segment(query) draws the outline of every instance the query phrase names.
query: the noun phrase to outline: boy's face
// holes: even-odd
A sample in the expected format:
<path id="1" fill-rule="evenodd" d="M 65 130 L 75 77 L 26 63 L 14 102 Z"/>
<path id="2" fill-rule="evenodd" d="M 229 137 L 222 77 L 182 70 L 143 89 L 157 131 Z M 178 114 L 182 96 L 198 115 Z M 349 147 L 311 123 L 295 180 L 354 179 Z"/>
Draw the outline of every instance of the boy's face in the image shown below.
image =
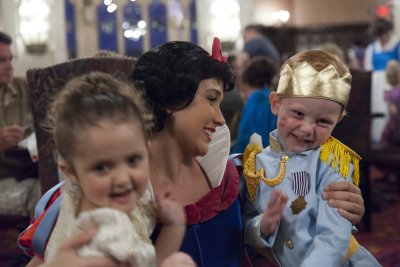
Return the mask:
<path id="1" fill-rule="evenodd" d="M 146 188 L 148 182 L 149 172 L 149 163 L 148 146 L 138 122 L 125 122 L 117 123 L 107 120 L 99 121 L 96 126 L 90 126 L 84 129 L 78 137 L 76 153 L 71 159 L 71 165 L 64 163 L 60 163 L 60 168 L 74 184 L 78 184 L 83 192 L 82 198 L 80 203 L 79 212 L 105 207 L 112 208 L 128 213 L 132 211 L 138 202 Z"/>
<path id="2" fill-rule="evenodd" d="M 342 107 L 339 103 L 325 99 L 293 97 L 280 99 L 276 92 L 272 92 L 270 95 L 271 109 L 273 114 L 278 115 L 278 130 L 280 137 L 280 141 L 285 152 L 304 152 L 304 151 L 317 148 L 328 139 L 336 124 L 343 118 Z"/>

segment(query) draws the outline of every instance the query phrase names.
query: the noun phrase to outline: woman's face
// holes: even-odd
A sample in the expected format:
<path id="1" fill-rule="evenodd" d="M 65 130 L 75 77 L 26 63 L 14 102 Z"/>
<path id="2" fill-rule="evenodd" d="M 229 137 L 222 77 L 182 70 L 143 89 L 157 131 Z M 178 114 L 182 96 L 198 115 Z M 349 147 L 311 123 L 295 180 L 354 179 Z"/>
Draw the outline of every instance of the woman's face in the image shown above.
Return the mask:
<path id="1" fill-rule="evenodd" d="M 391 37 L 391 33 L 392 35 L 391 31 L 389 31 L 383 34 L 379 37 L 379 40 L 382 46 L 385 46 L 389 41 Z"/>
<path id="2" fill-rule="evenodd" d="M 176 111 L 169 111 L 171 114 L 171 122 L 169 122 L 167 126 L 182 148 L 188 155 L 195 156 L 204 156 L 208 151 L 208 146 L 212 139 L 212 136 L 216 129 L 216 127 L 224 125 L 225 121 L 220 109 L 220 104 L 223 98 L 223 83 L 220 79 L 211 78 L 200 81 L 198 89 L 193 100 L 189 106 L 182 110 Z"/>

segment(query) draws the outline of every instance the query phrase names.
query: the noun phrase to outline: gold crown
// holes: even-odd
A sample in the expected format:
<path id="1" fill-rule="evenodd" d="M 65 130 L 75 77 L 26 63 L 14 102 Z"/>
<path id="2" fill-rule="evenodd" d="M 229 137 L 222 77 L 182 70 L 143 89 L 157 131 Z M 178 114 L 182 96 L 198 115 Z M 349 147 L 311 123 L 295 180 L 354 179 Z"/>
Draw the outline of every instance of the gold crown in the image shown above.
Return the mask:
<path id="1" fill-rule="evenodd" d="M 319 72 L 312 67 L 308 62 L 304 62 L 293 70 L 287 63 L 281 72 L 277 93 L 281 97 L 304 97 L 321 98 L 339 102 L 345 107 L 347 106 L 349 96 L 351 87 L 351 74 L 348 72 L 341 78 L 333 65 L 328 65 L 326 68 Z"/>

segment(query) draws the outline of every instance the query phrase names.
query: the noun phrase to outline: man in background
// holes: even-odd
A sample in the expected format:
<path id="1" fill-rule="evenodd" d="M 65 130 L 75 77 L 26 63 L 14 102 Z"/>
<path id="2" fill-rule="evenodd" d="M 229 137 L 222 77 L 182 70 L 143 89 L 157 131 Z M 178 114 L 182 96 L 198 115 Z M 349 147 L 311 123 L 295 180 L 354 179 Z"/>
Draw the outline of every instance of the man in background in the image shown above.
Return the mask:
<path id="1" fill-rule="evenodd" d="M 32 217 L 36 203 L 40 197 L 41 193 L 37 170 L 37 165 L 33 162 L 27 149 L 19 146 L 20 142 L 33 132 L 33 123 L 30 105 L 27 94 L 28 85 L 24 78 L 13 77 L 13 55 L 11 47 L 12 40 L 10 36 L 4 32 L 0 32 L 0 216 L 17 216 Z"/>
<path id="2" fill-rule="evenodd" d="M 231 146 L 234 147 L 236 142 L 240 118 L 242 113 L 243 103 L 239 95 L 239 88 L 241 85 L 241 76 L 249 61 L 255 57 L 260 56 L 266 57 L 274 63 L 279 69 L 281 65 L 281 61 L 279 52 L 275 46 L 264 33 L 266 26 L 259 24 L 248 24 L 243 30 L 242 35 L 244 46 L 243 50 L 239 52 L 235 55 L 228 58 L 234 70 L 236 79 L 236 85 L 234 90 L 224 93 L 224 98 L 221 104 L 221 110 L 231 133 Z M 275 89 L 272 87 L 268 89 Z"/>
<path id="3" fill-rule="evenodd" d="M 244 61 L 254 58 L 256 56 L 263 56 L 268 58 L 271 60 L 279 67 L 281 66 L 281 61 L 279 52 L 275 46 L 264 33 L 265 26 L 260 24 L 248 24 L 244 29 L 242 34 L 244 45 L 243 52 L 247 57 Z"/>

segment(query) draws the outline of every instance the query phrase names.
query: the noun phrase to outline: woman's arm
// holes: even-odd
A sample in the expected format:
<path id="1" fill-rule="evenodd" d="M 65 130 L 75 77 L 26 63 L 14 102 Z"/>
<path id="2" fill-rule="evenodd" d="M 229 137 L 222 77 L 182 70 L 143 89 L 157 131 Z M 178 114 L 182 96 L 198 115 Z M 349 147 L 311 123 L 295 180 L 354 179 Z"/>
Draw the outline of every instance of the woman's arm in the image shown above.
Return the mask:
<path id="1" fill-rule="evenodd" d="M 338 209 L 338 213 L 343 217 L 348 220 L 353 224 L 356 224 L 360 222 L 365 210 L 364 201 L 361 194 L 361 190 L 356 186 L 350 183 L 344 181 L 330 184 L 324 187 L 324 192 L 322 196 L 324 200 L 328 200 L 329 207 L 330 206 Z"/>

